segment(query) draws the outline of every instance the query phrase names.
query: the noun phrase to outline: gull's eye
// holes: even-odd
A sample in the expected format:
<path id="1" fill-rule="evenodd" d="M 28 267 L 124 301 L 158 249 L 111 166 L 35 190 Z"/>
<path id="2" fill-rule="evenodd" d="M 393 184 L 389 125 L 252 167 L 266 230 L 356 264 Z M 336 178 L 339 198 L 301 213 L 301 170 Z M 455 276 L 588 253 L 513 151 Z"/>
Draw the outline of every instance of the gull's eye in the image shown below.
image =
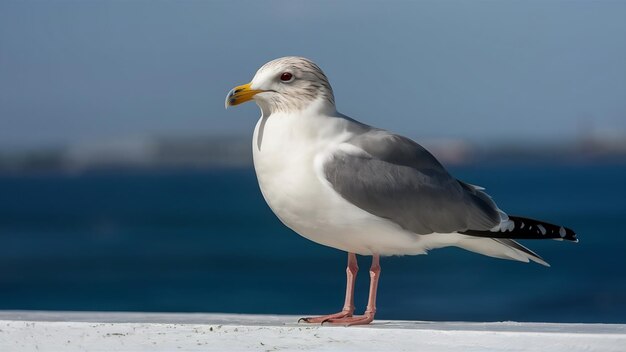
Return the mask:
<path id="1" fill-rule="evenodd" d="M 288 72 L 281 73 L 280 80 L 284 82 L 289 82 L 293 80 L 293 76 L 292 74 Z"/>

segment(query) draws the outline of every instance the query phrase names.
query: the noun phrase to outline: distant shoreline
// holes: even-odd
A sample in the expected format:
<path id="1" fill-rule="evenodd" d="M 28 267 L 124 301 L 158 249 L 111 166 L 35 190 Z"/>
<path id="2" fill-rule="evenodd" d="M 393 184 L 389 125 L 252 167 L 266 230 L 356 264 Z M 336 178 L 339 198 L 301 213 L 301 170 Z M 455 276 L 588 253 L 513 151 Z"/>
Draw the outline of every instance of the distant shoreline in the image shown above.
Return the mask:
<path id="1" fill-rule="evenodd" d="M 54 172 L 70 174 L 88 172 L 132 171 L 139 170 L 155 171 L 164 170 L 203 170 L 252 167 L 252 153 L 249 138 L 240 136 L 220 136 L 216 137 L 175 138 L 158 138 L 121 143 L 116 142 L 14 151 L 0 150 L 0 174 L 25 174 Z M 492 164 L 523 164 L 527 165 L 542 164 L 575 165 L 626 164 L 626 140 L 607 140 L 587 138 L 564 143 L 531 143 L 527 144 L 513 143 L 500 143 L 484 145 L 454 139 L 420 140 L 422 144 L 436 156 L 442 163 L 448 166 Z"/>

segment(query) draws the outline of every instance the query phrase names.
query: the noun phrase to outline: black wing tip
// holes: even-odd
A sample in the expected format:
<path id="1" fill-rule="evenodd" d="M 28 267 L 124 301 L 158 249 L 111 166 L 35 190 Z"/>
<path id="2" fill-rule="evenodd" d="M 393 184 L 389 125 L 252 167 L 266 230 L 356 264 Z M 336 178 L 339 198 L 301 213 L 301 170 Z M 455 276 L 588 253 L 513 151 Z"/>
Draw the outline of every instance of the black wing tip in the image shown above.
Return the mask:
<path id="1" fill-rule="evenodd" d="M 576 233 L 571 229 L 566 227 L 561 227 L 564 228 L 566 232 L 566 236 L 563 238 L 566 240 L 574 243 L 578 243 L 579 241 L 579 240 Z"/>
<path id="2" fill-rule="evenodd" d="M 572 234 L 562 238 L 560 237 L 556 237 L 551 239 L 558 241 L 565 241 L 573 243 L 579 243 L 579 238 L 578 240 L 577 234 L 573 233 Z"/>
<path id="3" fill-rule="evenodd" d="M 564 240 L 576 243 L 578 242 L 577 234 L 570 228 L 553 224 L 538 220 L 523 217 L 513 216 L 509 216 L 509 219 L 514 222 L 515 226 L 513 231 L 523 232 L 525 238 L 542 239 L 550 238 L 558 240 Z"/>
<path id="4" fill-rule="evenodd" d="M 576 243 L 579 242 L 577 235 L 572 229 L 562 226 L 556 225 L 533 219 L 515 216 L 509 216 L 509 220 L 513 222 L 508 226 L 497 231 L 492 231 L 488 230 L 484 231 L 468 230 L 461 233 L 469 235 L 483 237 L 521 239 L 550 239 L 562 241 L 564 240 Z"/>

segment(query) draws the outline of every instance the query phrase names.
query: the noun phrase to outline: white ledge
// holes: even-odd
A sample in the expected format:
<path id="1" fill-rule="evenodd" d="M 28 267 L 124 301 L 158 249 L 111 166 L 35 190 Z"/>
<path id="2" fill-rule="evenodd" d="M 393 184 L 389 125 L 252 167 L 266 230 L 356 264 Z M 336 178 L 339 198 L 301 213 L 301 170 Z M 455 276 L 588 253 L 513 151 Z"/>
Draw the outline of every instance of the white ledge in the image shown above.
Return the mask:
<path id="1" fill-rule="evenodd" d="M 218 314 L 90 312 L 0 311 L 0 351 L 186 351 L 271 351 L 275 350 L 358 351 L 386 350 L 395 351 L 624 351 L 626 344 L 626 324 L 570 324 L 505 322 L 487 323 L 452 322 L 398 321 L 378 320 L 367 326 L 350 327 L 298 324 L 296 316 Z"/>

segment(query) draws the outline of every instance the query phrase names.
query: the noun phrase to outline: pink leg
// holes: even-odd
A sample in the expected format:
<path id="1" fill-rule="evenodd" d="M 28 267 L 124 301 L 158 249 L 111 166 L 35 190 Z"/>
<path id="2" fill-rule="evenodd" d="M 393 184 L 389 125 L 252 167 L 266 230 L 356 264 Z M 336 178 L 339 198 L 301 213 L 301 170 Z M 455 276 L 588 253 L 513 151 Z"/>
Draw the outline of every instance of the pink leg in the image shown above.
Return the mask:
<path id="1" fill-rule="evenodd" d="M 348 262 L 346 271 L 347 275 L 346 296 L 344 306 L 341 312 L 324 316 L 301 318 L 298 322 L 316 323 L 320 323 L 329 319 L 351 317 L 354 311 L 354 289 L 358 268 L 357 259 L 355 253 L 348 253 Z"/>
<path id="2" fill-rule="evenodd" d="M 366 310 L 362 316 L 347 316 L 336 318 L 337 317 L 330 318 L 322 322 L 322 324 L 328 323 L 333 324 L 342 324 L 347 326 L 356 325 L 366 325 L 373 321 L 376 313 L 376 304 L 377 288 L 381 270 L 379 262 L 379 255 L 373 255 L 372 264 L 370 270 L 370 289 L 368 302 Z"/>

